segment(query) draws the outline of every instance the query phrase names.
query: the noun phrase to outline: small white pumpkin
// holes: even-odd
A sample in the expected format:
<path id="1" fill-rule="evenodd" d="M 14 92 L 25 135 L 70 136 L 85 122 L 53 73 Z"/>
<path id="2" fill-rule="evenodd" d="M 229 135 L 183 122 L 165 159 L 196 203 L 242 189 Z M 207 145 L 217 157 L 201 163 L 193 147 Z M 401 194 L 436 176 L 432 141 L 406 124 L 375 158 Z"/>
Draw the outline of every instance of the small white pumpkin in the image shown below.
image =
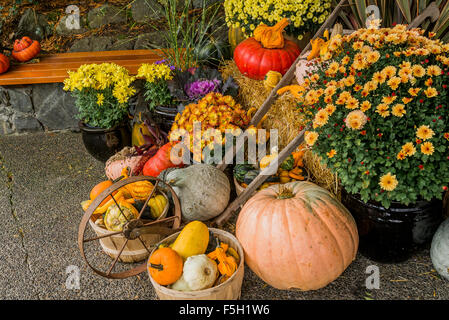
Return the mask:
<path id="1" fill-rule="evenodd" d="M 436 271 L 444 278 L 449 281 L 449 218 L 442 222 L 434 235 L 431 246 L 430 253 L 431 259 Z"/>
<path id="2" fill-rule="evenodd" d="M 183 269 L 183 274 L 181 278 L 182 279 L 179 284 L 174 284 L 172 288 L 175 287 L 180 287 L 183 289 L 188 288 L 192 291 L 201 290 L 206 289 L 212 287 L 217 277 L 218 269 L 216 263 L 204 254 L 199 255 L 191 256 L 187 258 L 184 264 Z"/>
<path id="3" fill-rule="evenodd" d="M 170 290 L 171 289 L 179 291 L 192 291 L 188 284 L 185 280 L 183 274 L 175 283 L 170 286 Z"/>

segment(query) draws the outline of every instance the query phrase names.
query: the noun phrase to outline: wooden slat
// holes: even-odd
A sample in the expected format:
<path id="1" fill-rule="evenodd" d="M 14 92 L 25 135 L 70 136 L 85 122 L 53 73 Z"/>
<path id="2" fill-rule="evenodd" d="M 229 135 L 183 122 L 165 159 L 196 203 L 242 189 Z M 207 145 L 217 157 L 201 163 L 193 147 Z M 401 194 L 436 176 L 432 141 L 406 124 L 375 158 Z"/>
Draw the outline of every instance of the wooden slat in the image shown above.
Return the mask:
<path id="1" fill-rule="evenodd" d="M 11 85 L 47 83 L 54 83 L 63 82 L 67 75 L 67 70 L 75 70 L 80 66 L 87 63 L 101 63 L 106 62 L 115 63 L 128 69 L 131 75 L 135 75 L 139 67 L 142 63 L 152 63 L 161 60 L 162 50 L 123 50 L 119 51 L 80 52 L 47 55 L 39 56 L 40 62 L 31 64 L 20 64 L 12 65 L 9 71 L 0 76 L 0 86 Z"/>

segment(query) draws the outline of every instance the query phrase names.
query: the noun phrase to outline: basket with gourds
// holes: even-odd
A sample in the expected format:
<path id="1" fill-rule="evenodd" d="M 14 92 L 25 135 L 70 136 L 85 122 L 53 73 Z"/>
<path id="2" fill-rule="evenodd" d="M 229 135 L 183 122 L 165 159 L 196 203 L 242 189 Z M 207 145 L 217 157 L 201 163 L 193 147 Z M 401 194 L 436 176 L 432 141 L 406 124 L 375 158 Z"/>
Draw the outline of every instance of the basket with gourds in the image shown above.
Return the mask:
<path id="1" fill-rule="evenodd" d="M 209 228 L 201 221 L 191 221 L 180 232 L 162 240 L 149 257 L 147 267 L 150 279 L 160 299 L 192 299 L 200 297 L 206 299 L 235 299 L 239 297 L 243 274 L 243 257 L 240 245 L 236 239 L 230 234 L 221 230 Z"/>

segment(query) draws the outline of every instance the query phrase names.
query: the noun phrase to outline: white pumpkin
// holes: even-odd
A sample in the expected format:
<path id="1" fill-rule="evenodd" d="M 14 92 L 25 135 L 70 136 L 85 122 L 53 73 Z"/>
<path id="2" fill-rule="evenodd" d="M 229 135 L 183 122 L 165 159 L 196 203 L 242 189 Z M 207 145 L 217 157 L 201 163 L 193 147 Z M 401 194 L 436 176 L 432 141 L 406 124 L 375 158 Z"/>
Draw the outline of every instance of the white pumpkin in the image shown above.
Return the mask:
<path id="1" fill-rule="evenodd" d="M 121 176 L 123 168 L 128 167 L 132 170 L 130 171 L 133 172 L 135 168 L 138 164 L 142 157 L 137 155 L 133 156 L 135 149 L 134 147 L 125 147 L 119 152 L 108 159 L 105 165 L 105 171 L 106 175 L 110 180 L 114 180 Z"/>
<path id="2" fill-rule="evenodd" d="M 217 278 L 218 271 L 217 264 L 211 259 L 204 254 L 199 255 L 191 256 L 187 258 L 184 264 L 183 269 L 183 274 L 181 278 L 176 282 L 180 281 L 179 285 L 175 283 L 172 288 L 176 287 L 184 289 L 188 288 L 192 291 L 201 290 L 206 289 L 212 287 Z"/>
<path id="3" fill-rule="evenodd" d="M 179 198 L 181 203 L 182 219 L 189 221 L 198 220 L 203 221 L 211 219 L 222 213 L 227 206 L 230 198 L 230 183 L 228 177 L 222 171 L 211 165 L 203 164 L 196 164 L 185 168 L 168 170 L 160 175 L 159 177 L 171 185 Z"/>
<path id="4" fill-rule="evenodd" d="M 431 259 L 436 271 L 444 278 L 449 281 L 449 217 L 441 224 L 434 235 L 431 245 L 430 255 Z"/>

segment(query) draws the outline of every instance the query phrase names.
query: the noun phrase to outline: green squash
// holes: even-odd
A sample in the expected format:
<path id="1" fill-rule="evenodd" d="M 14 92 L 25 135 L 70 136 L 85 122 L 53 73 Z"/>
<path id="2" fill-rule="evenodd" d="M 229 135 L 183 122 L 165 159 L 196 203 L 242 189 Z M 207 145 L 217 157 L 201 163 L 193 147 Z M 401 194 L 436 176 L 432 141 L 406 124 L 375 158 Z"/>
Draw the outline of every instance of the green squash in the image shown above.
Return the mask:
<path id="1" fill-rule="evenodd" d="M 248 185 L 260 174 L 260 170 L 249 170 L 244 176 L 243 182 Z"/>
<path id="2" fill-rule="evenodd" d="M 255 170 L 255 167 L 251 164 L 238 164 L 234 166 L 233 174 L 236 180 L 240 183 L 242 183 L 247 172 L 253 170 Z"/>

